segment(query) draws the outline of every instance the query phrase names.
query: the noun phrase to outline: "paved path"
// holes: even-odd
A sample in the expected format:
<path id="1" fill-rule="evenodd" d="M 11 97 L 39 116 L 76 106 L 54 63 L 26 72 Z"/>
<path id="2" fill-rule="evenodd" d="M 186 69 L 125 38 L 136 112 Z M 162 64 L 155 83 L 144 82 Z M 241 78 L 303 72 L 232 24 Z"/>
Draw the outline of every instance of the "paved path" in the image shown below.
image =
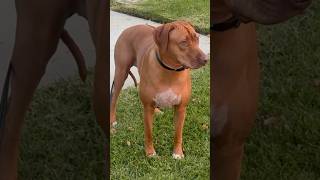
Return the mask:
<path id="1" fill-rule="evenodd" d="M 110 41 L 110 82 L 112 82 L 114 77 L 114 47 L 117 39 L 123 30 L 131 26 L 137 25 L 140 24 L 147 24 L 156 26 L 160 25 L 151 21 L 119 13 L 112 11 L 110 13 L 111 18 L 110 19 L 111 28 Z M 210 40 L 208 37 L 200 35 L 200 47 L 206 54 L 210 52 Z M 129 77 L 126 81 L 124 87 L 125 88 L 131 85 L 133 85 L 133 80 Z M 132 70 L 138 80 L 139 75 L 138 77 L 137 69 L 133 66 Z"/>

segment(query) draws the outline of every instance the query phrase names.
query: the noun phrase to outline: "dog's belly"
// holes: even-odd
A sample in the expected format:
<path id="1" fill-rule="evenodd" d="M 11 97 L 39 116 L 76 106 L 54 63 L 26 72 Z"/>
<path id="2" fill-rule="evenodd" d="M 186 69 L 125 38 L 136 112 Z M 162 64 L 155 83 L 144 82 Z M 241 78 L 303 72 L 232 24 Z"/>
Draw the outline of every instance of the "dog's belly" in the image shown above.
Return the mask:
<path id="1" fill-rule="evenodd" d="M 175 105 L 176 105 L 180 104 L 181 100 L 181 95 L 175 92 L 170 88 L 169 89 L 161 92 L 157 93 L 153 99 L 154 103 L 155 101 L 155 106 L 160 108 L 171 107 Z"/>

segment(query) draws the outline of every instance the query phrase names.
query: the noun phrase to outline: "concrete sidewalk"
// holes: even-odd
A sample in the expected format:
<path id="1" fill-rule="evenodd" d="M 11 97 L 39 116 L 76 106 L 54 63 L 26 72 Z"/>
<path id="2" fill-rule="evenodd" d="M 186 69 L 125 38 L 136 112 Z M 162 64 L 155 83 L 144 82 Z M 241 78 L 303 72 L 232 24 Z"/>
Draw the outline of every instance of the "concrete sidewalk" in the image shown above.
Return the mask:
<path id="1" fill-rule="evenodd" d="M 111 84 L 114 78 L 114 48 L 116 41 L 123 30 L 131 26 L 137 25 L 140 24 L 147 24 L 155 26 L 161 25 L 160 24 L 147 20 L 127 15 L 112 11 L 110 11 L 110 82 Z M 200 47 L 206 54 L 210 53 L 210 40 L 211 39 L 206 36 L 201 35 L 200 38 Z M 129 76 L 125 83 L 123 88 L 125 88 L 134 84 L 132 79 Z M 138 80 L 139 78 L 138 73 L 136 68 L 134 67 L 131 70 Z"/>

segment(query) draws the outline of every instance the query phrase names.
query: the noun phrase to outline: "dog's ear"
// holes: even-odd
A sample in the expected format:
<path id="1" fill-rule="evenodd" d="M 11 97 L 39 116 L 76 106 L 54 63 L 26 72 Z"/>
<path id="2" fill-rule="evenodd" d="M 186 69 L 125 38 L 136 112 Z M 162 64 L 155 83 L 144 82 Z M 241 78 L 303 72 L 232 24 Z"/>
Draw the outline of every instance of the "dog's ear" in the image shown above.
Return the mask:
<path id="1" fill-rule="evenodd" d="M 194 29 L 194 27 L 192 23 L 188 21 L 181 21 L 182 23 L 183 24 L 190 27 Z"/>
<path id="2" fill-rule="evenodd" d="M 167 50 L 169 42 L 169 38 L 170 30 L 171 32 L 174 28 L 174 26 L 170 23 L 159 26 L 160 27 L 155 28 L 155 29 L 153 33 L 154 40 L 158 47 L 161 49 Z"/>
<path id="3" fill-rule="evenodd" d="M 178 23 L 188 30 L 188 32 L 196 31 L 195 30 L 195 26 L 194 28 L 193 24 L 188 21 L 180 20 L 182 21 L 178 21 Z"/>

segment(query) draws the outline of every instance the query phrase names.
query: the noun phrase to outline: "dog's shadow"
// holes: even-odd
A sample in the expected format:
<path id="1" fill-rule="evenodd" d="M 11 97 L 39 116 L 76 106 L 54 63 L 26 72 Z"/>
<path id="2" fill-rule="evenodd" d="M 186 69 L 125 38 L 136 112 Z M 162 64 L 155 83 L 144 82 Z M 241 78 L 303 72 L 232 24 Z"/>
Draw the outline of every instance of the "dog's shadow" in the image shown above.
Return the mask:
<path id="1" fill-rule="evenodd" d="M 23 130 L 19 175 L 23 179 L 52 179 L 81 179 L 85 178 L 92 179 L 103 179 L 104 163 L 105 156 L 104 153 L 104 140 L 103 135 L 95 120 L 95 118 L 91 104 L 92 75 L 86 84 L 74 79 L 64 80 L 55 83 L 49 87 L 43 88 L 36 92 L 35 96 L 26 118 L 26 124 Z"/>

